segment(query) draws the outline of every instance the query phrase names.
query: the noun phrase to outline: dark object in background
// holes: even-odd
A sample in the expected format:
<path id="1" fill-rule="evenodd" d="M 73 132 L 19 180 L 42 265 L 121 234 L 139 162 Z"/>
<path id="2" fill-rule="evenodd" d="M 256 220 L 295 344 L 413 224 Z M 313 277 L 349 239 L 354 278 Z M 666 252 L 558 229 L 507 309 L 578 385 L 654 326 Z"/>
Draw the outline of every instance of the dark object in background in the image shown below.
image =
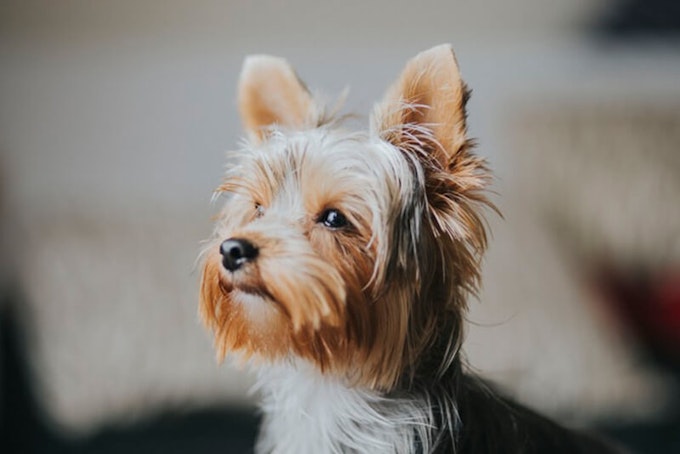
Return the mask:
<path id="1" fill-rule="evenodd" d="M 187 454 L 208 454 L 251 453 L 260 420 L 251 412 L 220 408 L 186 411 L 170 411 L 131 425 L 110 426 L 101 429 L 90 437 L 75 439 L 62 435 L 52 428 L 49 420 L 43 412 L 34 391 L 32 377 L 26 360 L 19 306 L 21 300 L 17 291 L 0 293 L 0 454 L 111 454 L 115 453 L 136 454 Z"/>
<path id="2" fill-rule="evenodd" d="M 43 415 L 38 410 L 37 400 L 30 385 L 30 375 L 27 364 L 23 356 L 24 346 L 19 323 L 18 308 L 18 299 L 14 290 L 0 293 L 0 452 L 7 453 L 25 453 L 63 452 L 57 449 L 50 449 L 57 446 L 56 439 L 47 428 Z"/>
<path id="3" fill-rule="evenodd" d="M 653 37 L 662 37 L 671 35 L 680 36 L 680 3 L 676 0 L 620 0 L 611 2 L 594 28 L 606 36 L 618 38 L 637 38 L 646 36 Z"/>
<path id="4" fill-rule="evenodd" d="M 680 376 L 680 268 L 656 272 L 640 270 L 634 272 L 621 270 L 610 266 L 603 267 L 596 284 L 606 303 L 616 313 L 617 317 L 654 359 L 664 367 L 670 369 Z"/>
<path id="5" fill-rule="evenodd" d="M 671 268 L 667 270 L 654 272 L 647 270 L 625 270 L 606 264 L 596 274 L 595 286 L 610 310 L 614 313 L 625 329 L 629 331 L 651 361 L 675 379 L 676 391 L 674 398 L 668 403 L 664 417 L 660 421 L 613 427 L 606 433 L 639 452 L 680 453 L 680 268 Z"/>
<path id="6" fill-rule="evenodd" d="M 90 438 L 69 443 L 68 449 L 60 452 L 83 454 L 129 454 L 133 453 L 146 454 L 150 453 L 169 454 L 238 454 L 251 453 L 259 424 L 259 420 L 254 414 L 226 409 L 213 409 L 180 413 L 168 412 L 147 421 L 130 426 L 105 428 Z"/>

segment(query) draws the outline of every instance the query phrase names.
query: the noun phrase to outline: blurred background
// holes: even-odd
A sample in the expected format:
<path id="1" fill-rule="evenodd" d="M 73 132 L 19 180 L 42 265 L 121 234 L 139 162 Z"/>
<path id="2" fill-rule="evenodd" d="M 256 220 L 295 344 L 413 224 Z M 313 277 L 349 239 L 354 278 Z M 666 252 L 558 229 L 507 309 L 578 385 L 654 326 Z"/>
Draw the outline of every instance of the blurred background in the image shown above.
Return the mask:
<path id="1" fill-rule="evenodd" d="M 506 219 L 489 214 L 493 237 L 484 267 L 484 292 L 471 305 L 465 350 L 473 368 L 520 401 L 569 425 L 602 430 L 639 453 L 680 452 L 680 6 L 673 0 L 578 0 L 558 2 L 528 0 L 324 2 L 307 0 L 242 2 L 209 0 L 181 1 L 3 0 L 0 11 L 0 453 L 248 452 L 258 424 L 247 374 L 228 364 L 217 366 L 209 337 L 197 320 L 197 251 L 211 230 L 211 192 L 220 182 L 226 150 L 235 146 L 241 132 L 234 96 L 242 58 L 251 52 L 286 56 L 309 86 L 333 97 L 349 86 L 348 111 L 366 115 L 411 56 L 436 44 L 451 42 L 472 93 L 469 128 L 497 175 L 494 199 Z"/>

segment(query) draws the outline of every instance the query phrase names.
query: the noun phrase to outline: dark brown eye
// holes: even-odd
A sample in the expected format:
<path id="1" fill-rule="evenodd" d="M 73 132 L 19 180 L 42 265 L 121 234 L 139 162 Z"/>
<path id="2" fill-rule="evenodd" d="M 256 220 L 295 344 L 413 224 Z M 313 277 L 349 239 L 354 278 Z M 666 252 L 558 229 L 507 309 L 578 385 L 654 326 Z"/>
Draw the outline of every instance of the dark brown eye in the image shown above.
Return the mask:
<path id="1" fill-rule="evenodd" d="M 349 225 L 349 223 L 344 215 L 339 211 L 335 209 L 328 209 L 321 214 L 317 220 L 317 222 L 322 223 L 327 227 L 333 229 L 339 229 L 345 227 Z"/>

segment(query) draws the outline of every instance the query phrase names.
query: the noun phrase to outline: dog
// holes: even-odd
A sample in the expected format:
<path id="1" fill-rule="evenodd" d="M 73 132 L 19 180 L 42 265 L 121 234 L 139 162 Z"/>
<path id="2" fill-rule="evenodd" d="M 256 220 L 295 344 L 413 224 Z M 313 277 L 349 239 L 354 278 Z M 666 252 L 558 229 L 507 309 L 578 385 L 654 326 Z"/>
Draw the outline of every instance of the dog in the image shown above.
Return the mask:
<path id="1" fill-rule="evenodd" d="M 263 420 L 256 448 L 258 453 L 586 453 L 618 452 L 615 448 L 591 436 L 566 429 L 498 395 L 482 381 L 464 372 L 461 344 L 468 297 L 480 286 L 480 260 L 488 242 L 484 213 L 493 207 L 486 194 L 492 177 L 486 161 L 475 154 L 466 130 L 466 105 L 470 92 L 462 79 L 451 45 L 440 45 L 413 57 L 372 113 L 367 133 L 344 130 L 342 118 L 315 98 L 285 60 L 268 56 L 251 56 L 245 60 L 239 82 L 238 103 L 247 138 L 240 150 L 232 153 L 226 176 L 216 193 L 229 195 L 205 250 L 200 290 L 200 317 L 213 334 L 219 360 L 229 353 L 256 368 Z"/>

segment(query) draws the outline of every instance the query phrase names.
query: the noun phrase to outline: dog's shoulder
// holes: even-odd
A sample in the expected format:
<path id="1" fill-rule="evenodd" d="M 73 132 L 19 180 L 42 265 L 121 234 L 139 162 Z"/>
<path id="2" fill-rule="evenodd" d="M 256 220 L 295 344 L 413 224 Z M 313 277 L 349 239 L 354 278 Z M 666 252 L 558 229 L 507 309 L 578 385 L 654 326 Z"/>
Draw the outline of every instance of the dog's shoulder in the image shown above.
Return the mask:
<path id="1" fill-rule="evenodd" d="M 485 383 L 473 377 L 466 376 L 461 381 L 457 402 L 461 423 L 461 429 L 459 434 L 457 454 L 507 453 L 538 454 L 547 453 L 556 454 L 625 453 L 623 449 L 596 435 L 567 428 L 541 415 L 530 409 L 504 397 Z"/>

